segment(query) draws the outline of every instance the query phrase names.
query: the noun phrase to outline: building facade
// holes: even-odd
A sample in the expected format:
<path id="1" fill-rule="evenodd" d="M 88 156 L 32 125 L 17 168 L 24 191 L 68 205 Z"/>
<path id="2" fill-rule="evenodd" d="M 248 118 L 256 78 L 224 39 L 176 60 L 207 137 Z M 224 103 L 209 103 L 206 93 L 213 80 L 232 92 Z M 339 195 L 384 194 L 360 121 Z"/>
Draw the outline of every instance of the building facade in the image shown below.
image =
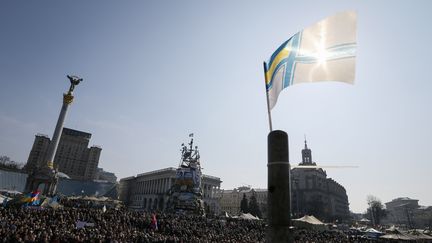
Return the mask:
<path id="1" fill-rule="evenodd" d="M 172 167 L 144 173 L 121 179 L 119 187 L 119 199 L 125 203 L 130 208 L 138 210 L 154 211 L 155 210 L 166 210 L 168 198 L 168 193 L 175 181 L 176 177 L 176 169 Z M 221 182 L 220 178 L 208 175 L 202 175 L 202 182 L 203 199 L 207 212 L 214 214 L 220 214 L 220 208 L 218 194 Z"/>
<path id="2" fill-rule="evenodd" d="M 64 178 L 59 178 L 58 182 L 57 191 L 59 193 L 66 196 L 103 196 L 110 197 L 114 199 L 118 199 L 118 195 L 113 195 L 110 191 L 116 187 L 116 184 L 111 182 L 103 181 L 76 180 Z M 16 191 L 20 192 L 24 192 L 24 190 L 28 174 L 19 172 L 7 171 L 0 169 L 0 190 Z"/>
<path id="3" fill-rule="evenodd" d="M 97 172 L 96 179 L 98 180 L 107 181 L 112 183 L 116 183 L 117 181 L 117 177 L 114 173 L 105 171 L 104 172 L 103 168 L 97 168 Z"/>
<path id="4" fill-rule="evenodd" d="M 387 224 L 393 224 L 403 226 L 407 228 L 421 228 L 432 227 L 432 206 L 420 206 L 417 199 L 412 199 L 408 197 L 399 197 L 389 202 L 385 203 L 387 213 L 386 218 L 382 221 Z"/>
<path id="5" fill-rule="evenodd" d="M 60 172 L 67 174 L 70 178 L 80 180 L 92 180 L 96 179 L 97 173 L 96 169 L 98 165 L 101 152 L 102 149 L 98 146 L 94 146 L 87 148 L 92 134 L 67 128 L 63 128 L 58 147 L 54 160 L 54 165 L 58 168 Z M 49 146 L 51 141 L 48 136 L 39 134 L 37 134 L 26 165 L 26 170 L 31 171 L 47 162 L 47 158 L 46 158 Z"/>
<path id="6" fill-rule="evenodd" d="M 230 215 L 238 215 L 242 212 L 240 206 L 244 194 L 249 202 L 252 195 L 255 195 L 259 207 L 263 218 L 267 217 L 267 189 L 255 189 L 248 186 L 244 186 L 240 187 L 230 190 L 221 190 L 220 195 L 221 193 L 220 200 L 220 205 L 222 212 L 226 212 Z"/>
<path id="7" fill-rule="evenodd" d="M 292 212 L 295 216 L 300 217 L 304 215 L 313 215 L 316 217 L 326 221 L 343 220 L 349 218 L 349 208 L 348 197 L 345 188 L 333 179 L 327 177 L 326 171 L 321 168 L 301 168 L 301 166 L 316 166 L 316 163 L 312 159 L 312 151 L 307 147 L 307 143 L 305 140 L 305 147 L 302 151 L 302 162 L 300 163 L 298 168 L 293 168 L 291 171 L 291 188 L 292 192 L 291 203 Z"/>
<path id="8" fill-rule="evenodd" d="M 307 169 L 299 167 L 291 169 L 291 210 L 294 217 L 301 217 L 305 215 L 313 215 L 322 220 L 331 221 L 338 219 L 342 220 L 350 217 L 348 198 L 345 188 L 334 180 L 327 177 L 326 172 L 320 168 L 318 169 Z M 267 216 L 267 189 L 253 189 L 241 187 L 231 190 L 223 190 L 221 198 L 221 210 L 232 215 L 238 215 L 240 212 L 240 204 L 244 193 L 249 200 L 250 196 L 255 193 L 263 217 Z M 302 151 L 302 162 L 298 165 L 316 166 L 312 159 L 312 152 L 307 146 L 306 140 L 305 147 Z"/>

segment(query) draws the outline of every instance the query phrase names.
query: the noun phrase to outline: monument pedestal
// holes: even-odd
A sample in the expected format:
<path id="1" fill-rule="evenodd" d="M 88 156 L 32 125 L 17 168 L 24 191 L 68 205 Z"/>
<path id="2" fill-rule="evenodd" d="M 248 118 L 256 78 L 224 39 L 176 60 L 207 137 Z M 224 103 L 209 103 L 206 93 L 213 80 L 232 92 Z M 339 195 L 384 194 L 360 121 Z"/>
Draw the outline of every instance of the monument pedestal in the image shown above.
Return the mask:
<path id="1" fill-rule="evenodd" d="M 58 179 L 58 178 L 55 171 L 47 167 L 41 169 L 37 169 L 31 172 L 28 177 L 26 183 L 25 188 L 25 192 L 32 192 L 41 189 L 41 194 L 51 196 L 55 193 L 57 185 Z M 41 185 L 43 185 L 43 188 L 40 188 Z"/>

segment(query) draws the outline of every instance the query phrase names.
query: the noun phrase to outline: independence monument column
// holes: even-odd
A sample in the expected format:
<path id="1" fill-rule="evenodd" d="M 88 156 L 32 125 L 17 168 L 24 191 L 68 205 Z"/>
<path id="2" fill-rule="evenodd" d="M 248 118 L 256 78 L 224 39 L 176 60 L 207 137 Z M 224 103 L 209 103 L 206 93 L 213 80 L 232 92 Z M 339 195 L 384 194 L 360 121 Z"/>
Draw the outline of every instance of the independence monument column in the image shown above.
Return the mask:
<path id="1" fill-rule="evenodd" d="M 79 84 L 83 80 L 76 76 L 67 76 L 71 84 L 68 92 L 63 94 L 63 103 L 56 126 L 54 132 L 52 139 L 49 146 L 46 159 L 47 159 L 47 163 L 44 165 L 38 167 L 29 175 L 27 179 L 25 188 L 25 192 L 31 192 L 37 190 L 41 184 L 44 184 L 44 188 L 41 194 L 47 195 L 51 195 L 55 194 L 56 189 L 58 180 L 57 171 L 54 169 L 58 169 L 58 165 L 54 166 L 54 160 L 57 149 L 59 142 L 65 119 L 69 105 L 72 103 L 74 98 L 73 93 L 75 86 Z"/>
<path id="2" fill-rule="evenodd" d="M 54 169 L 54 159 L 59 142 L 64 123 L 64 122 L 69 105 L 73 102 L 74 97 L 73 95 L 73 91 L 76 85 L 78 85 L 82 80 L 82 79 L 76 76 L 71 76 L 67 75 L 70 81 L 71 85 L 69 89 L 68 93 L 63 94 L 63 104 L 60 113 L 53 136 L 52 141 L 51 141 L 47 155 L 47 164 L 48 168 L 53 169 Z"/>

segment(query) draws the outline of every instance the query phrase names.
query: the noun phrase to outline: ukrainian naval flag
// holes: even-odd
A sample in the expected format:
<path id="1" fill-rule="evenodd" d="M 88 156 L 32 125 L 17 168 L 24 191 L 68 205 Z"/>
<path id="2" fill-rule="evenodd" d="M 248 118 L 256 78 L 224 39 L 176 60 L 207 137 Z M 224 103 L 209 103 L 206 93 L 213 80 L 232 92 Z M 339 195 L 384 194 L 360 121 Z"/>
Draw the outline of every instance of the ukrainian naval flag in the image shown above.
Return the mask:
<path id="1" fill-rule="evenodd" d="M 273 54 L 268 62 L 264 63 L 266 83 L 266 88 L 268 96 L 269 109 L 272 109 L 276 104 L 279 93 L 285 88 L 291 85 L 302 83 L 325 81 L 338 81 L 353 84 L 355 75 L 356 35 L 356 13 L 351 11 L 346 11 L 327 18 L 297 33 L 279 47 Z"/>

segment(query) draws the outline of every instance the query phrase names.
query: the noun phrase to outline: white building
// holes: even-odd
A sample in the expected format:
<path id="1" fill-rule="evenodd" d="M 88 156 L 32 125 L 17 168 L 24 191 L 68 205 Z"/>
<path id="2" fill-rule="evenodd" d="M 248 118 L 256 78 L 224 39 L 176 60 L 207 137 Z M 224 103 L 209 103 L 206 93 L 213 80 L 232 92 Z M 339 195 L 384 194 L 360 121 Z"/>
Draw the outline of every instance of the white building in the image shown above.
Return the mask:
<path id="1" fill-rule="evenodd" d="M 386 218 L 382 221 L 388 224 L 394 224 L 411 228 L 426 228 L 432 226 L 432 206 L 422 206 L 418 204 L 419 200 L 406 197 L 400 197 L 385 203 L 387 212 Z"/>
<path id="2" fill-rule="evenodd" d="M 139 174 L 137 176 L 133 176 L 121 179 L 120 181 L 119 198 L 130 208 L 138 210 L 145 210 L 149 211 L 156 210 L 165 210 L 168 199 L 168 193 L 175 181 L 176 177 L 176 169 L 172 167 L 163 169 Z M 203 199 L 207 210 L 212 213 L 216 214 L 220 213 L 219 199 L 218 198 L 221 182 L 220 178 L 208 175 L 203 175 L 202 180 Z"/>
<path id="3" fill-rule="evenodd" d="M 254 189 L 250 187 L 242 186 L 244 187 L 240 187 L 230 190 L 221 190 L 220 203 L 221 211 L 226 212 L 231 215 L 239 215 L 241 210 L 240 209 L 241 200 L 243 199 L 243 195 L 245 195 L 249 203 L 251 196 L 255 194 L 259 208 L 263 217 L 266 217 L 267 213 L 267 189 Z"/>

